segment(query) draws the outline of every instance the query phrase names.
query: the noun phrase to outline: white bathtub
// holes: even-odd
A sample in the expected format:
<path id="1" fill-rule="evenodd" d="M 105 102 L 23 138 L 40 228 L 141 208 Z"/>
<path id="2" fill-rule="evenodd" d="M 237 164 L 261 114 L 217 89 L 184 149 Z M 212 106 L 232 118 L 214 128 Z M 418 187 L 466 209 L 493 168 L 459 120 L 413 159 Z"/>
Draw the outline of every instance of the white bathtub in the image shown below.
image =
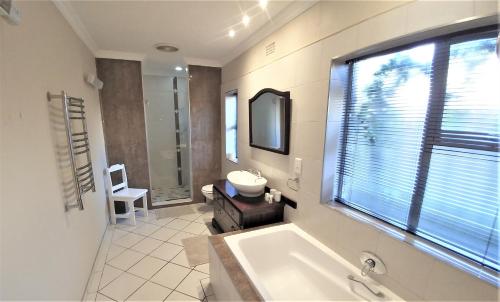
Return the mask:
<path id="1" fill-rule="evenodd" d="M 361 280 L 358 269 L 295 225 L 291 223 L 225 237 L 226 242 L 262 298 L 267 301 L 274 300 L 293 300 L 310 301 L 314 300 L 355 301 L 376 301 L 403 300 L 381 285 L 375 285 L 372 280 L 368 280 L 371 288 L 382 292 L 385 297 L 379 298 L 372 294 L 360 284 L 348 280 L 347 276 L 352 275 Z"/>

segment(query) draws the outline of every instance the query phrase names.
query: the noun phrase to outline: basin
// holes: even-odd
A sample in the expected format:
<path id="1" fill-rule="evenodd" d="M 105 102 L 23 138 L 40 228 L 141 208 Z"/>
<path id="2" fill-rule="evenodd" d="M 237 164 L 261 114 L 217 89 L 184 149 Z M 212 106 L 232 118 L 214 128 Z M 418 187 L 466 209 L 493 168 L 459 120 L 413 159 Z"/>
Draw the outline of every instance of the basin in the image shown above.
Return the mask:
<path id="1" fill-rule="evenodd" d="M 235 187 L 240 195 L 248 197 L 255 197 L 259 196 L 263 194 L 268 180 L 260 176 L 255 175 L 247 171 L 233 171 L 229 173 L 228 172 L 227 177 L 228 181 Z"/>

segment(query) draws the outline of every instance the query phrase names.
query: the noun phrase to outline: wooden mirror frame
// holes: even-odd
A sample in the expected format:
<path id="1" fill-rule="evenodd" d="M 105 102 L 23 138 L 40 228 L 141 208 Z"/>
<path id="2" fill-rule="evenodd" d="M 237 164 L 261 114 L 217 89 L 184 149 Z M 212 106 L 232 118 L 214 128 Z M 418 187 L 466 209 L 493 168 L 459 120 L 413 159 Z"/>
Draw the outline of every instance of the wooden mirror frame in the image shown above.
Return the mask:
<path id="1" fill-rule="evenodd" d="M 249 142 L 250 146 L 256 148 L 268 151 L 285 155 L 289 155 L 290 135 L 291 113 L 291 106 L 290 91 L 283 92 L 270 88 L 265 88 L 260 90 L 256 95 L 249 99 Z M 252 103 L 258 99 L 262 95 L 266 93 L 271 93 L 279 96 L 284 98 L 284 134 L 283 151 L 281 150 L 275 149 L 253 144 L 252 137 Z"/>

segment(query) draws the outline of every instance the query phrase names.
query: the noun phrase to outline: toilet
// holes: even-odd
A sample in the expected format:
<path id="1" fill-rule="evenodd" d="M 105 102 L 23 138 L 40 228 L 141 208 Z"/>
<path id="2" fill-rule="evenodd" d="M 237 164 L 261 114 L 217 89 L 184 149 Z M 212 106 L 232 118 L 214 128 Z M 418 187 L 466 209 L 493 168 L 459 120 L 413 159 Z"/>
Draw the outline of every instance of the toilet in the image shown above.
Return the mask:
<path id="1" fill-rule="evenodd" d="M 207 202 L 212 201 L 213 199 L 213 186 L 212 184 L 208 184 L 208 185 L 203 186 L 201 190 L 202 193 L 205 197 Z"/>

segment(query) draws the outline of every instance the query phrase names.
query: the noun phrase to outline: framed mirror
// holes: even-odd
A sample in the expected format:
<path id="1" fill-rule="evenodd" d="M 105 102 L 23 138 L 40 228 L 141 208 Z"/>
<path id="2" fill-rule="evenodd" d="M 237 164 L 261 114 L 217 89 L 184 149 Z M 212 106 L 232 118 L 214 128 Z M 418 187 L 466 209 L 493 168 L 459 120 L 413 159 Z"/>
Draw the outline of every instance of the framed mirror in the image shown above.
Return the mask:
<path id="1" fill-rule="evenodd" d="M 290 92 L 282 92 L 270 88 L 266 88 L 259 91 L 254 97 L 249 100 L 250 146 L 261 149 L 282 154 L 289 155 L 289 150 L 290 122 L 291 116 L 291 105 Z"/>

